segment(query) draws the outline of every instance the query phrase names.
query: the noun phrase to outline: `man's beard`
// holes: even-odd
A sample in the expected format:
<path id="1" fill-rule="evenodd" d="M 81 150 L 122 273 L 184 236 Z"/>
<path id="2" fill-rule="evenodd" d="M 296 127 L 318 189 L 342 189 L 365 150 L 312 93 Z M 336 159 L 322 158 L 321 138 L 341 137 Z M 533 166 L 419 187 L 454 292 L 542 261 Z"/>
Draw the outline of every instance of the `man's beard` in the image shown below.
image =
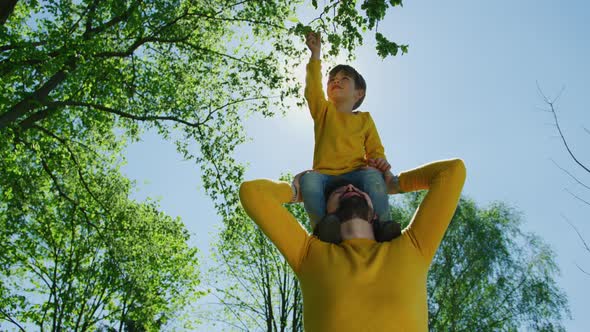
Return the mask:
<path id="1" fill-rule="evenodd" d="M 360 196 L 352 196 L 342 199 L 340 202 L 338 210 L 335 213 L 338 218 L 339 218 L 340 222 L 344 222 L 354 218 L 359 218 L 365 220 L 370 221 L 371 210 L 365 198 Z"/>

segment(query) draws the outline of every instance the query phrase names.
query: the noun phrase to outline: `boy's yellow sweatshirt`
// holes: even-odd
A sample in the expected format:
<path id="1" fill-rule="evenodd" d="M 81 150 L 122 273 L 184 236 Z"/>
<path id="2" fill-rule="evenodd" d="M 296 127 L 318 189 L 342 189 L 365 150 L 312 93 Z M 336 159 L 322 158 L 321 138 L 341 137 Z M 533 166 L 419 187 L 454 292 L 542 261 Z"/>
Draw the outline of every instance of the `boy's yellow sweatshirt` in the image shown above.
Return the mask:
<path id="1" fill-rule="evenodd" d="M 307 66 L 305 95 L 314 123 L 314 132 L 315 140 L 313 169 L 327 175 L 340 175 L 367 166 L 367 158 L 385 158 L 383 147 L 373 120 L 368 112 L 362 112 L 346 113 L 337 111 L 333 104 L 326 100 L 322 86 L 321 67 L 320 60 L 311 59 Z"/>
<path id="2" fill-rule="evenodd" d="M 291 200 L 292 191 L 288 183 L 266 180 L 256 180 L 243 183 L 240 189 L 240 196 L 243 208 L 277 247 L 294 271 L 300 282 L 303 296 L 304 316 L 304 327 L 307 332 L 322 331 L 428 331 L 427 289 L 426 285 L 428 269 L 456 208 L 465 178 L 465 168 L 462 160 L 454 159 L 431 163 L 400 174 L 400 189 L 405 192 L 427 189 L 427 193 L 408 227 L 404 229 L 401 236 L 389 242 L 380 243 L 367 239 L 356 239 L 346 240 L 337 245 L 320 241 L 316 237 L 309 235 L 283 205 Z"/>

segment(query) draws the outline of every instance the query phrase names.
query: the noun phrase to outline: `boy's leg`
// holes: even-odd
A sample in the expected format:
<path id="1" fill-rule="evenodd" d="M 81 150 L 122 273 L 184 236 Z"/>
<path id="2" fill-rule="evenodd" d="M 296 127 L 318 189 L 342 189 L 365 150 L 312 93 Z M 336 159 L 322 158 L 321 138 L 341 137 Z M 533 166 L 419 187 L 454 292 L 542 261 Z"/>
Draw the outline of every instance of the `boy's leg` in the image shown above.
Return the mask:
<path id="1" fill-rule="evenodd" d="M 371 199 L 375 213 L 377 214 L 379 221 L 389 221 L 390 219 L 388 195 L 387 189 L 383 175 L 383 173 L 376 169 L 372 168 L 364 168 L 342 175 L 350 181 L 358 188 L 368 194 Z"/>
<path id="2" fill-rule="evenodd" d="M 325 187 L 331 176 L 312 171 L 310 171 L 301 176 L 300 183 L 300 188 L 305 209 L 310 219 L 312 230 L 324 216 L 326 213 L 326 199 L 324 193 Z"/>

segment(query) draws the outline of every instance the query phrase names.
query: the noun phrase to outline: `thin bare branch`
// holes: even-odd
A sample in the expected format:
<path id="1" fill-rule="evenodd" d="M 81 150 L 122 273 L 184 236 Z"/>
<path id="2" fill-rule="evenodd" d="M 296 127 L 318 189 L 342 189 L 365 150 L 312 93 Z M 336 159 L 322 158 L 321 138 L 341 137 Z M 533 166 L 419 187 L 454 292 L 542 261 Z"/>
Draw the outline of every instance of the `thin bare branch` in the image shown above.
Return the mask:
<path id="1" fill-rule="evenodd" d="M 556 97 L 551 100 L 546 96 L 540 87 L 540 86 L 537 80 L 536 83 L 536 84 L 538 91 L 543 98 L 546 103 L 550 105 L 555 104 L 557 101 L 561 96 L 565 89 L 565 85 L 564 87 L 563 85 Z"/>
<path id="2" fill-rule="evenodd" d="M 576 265 L 580 271 L 584 273 L 589 276 L 590 276 L 590 273 L 581 268 L 576 262 Z"/>
<path id="3" fill-rule="evenodd" d="M 226 308 L 228 308 L 233 315 L 243 327 L 242 330 L 248 331 L 248 325 L 239 318 L 239 314 L 236 312 L 232 306 L 226 306 Z M 213 294 L 220 302 L 224 303 L 224 300 L 219 297 L 215 294 Z M 232 325 L 234 324 L 229 324 Z"/>
<path id="4" fill-rule="evenodd" d="M 562 218 L 566 220 L 566 221 L 574 230 L 578 236 L 584 247 L 589 253 L 590 251 L 590 247 L 581 234 L 577 228 L 566 216 L 562 214 Z"/>
<path id="5" fill-rule="evenodd" d="M 554 121 L 557 128 L 560 136 L 569 154 L 575 162 L 587 172 L 590 173 L 590 169 L 583 164 L 579 161 L 571 150 L 563 133 L 559 124 L 556 111 L 554 105 L 556 101 L 561 95 L 565 87 L 563 87 L 557 97 L 550 101 L 547 96 L 546 97 L 537 83 L 537 87 L 541 95 L 547 104 L 550 106 L 551 112 L 553 115 Z"/>
<path id="6" fill-rule="evenodd" d="M 566 191 L 571 195 L 582 202 L 585 203 L 585 204 L 590 206 L 590 202 L 587 201 L 577 195 L 573 193 L 568 189 L 566 187 L 565 191 Z"/>
<path id="7" fill-rule="evenodd" d="M 550 160 L 560 169 L 568 175 L 573 179 L 579 184 L 586 188 L 586 189 L 590 190 L 590 186 L 587 186 L 587 185 L 583 183 L 573 175 L 569 172 L 556 163 L 553 159 Z"/>
<path id="8" fill-rule="evenodd" d="M 536 111 L 544 112 L 549 113 L 552 111 L 550 109 L 542 108 L 537 106 L 535 107 Z"/>
<path id="9" fill-rule="evenodd" d="M 241 331 L 250 331 L 250 329 L 246 327 L 247 328 L 234 324 L 227 320 L 223 320 L 211 317 L 211 315 L 205 315 L 201 316 L 198 316 L 198 318 L 200 318 L 204 320 L 209 321 L 227 324 L 228 325 Z M 242 324 L 246 325 L 243 323 L 242 323 Z"/>

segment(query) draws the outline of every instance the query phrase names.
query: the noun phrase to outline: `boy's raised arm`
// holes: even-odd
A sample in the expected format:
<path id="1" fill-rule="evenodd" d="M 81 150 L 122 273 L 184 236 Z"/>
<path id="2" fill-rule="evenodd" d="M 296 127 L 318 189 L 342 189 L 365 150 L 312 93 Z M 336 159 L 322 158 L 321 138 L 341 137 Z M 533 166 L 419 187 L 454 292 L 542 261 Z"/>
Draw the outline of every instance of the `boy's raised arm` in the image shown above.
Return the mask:
<path id="1" fill-rule="evenodd" d="M 302 226 L 294 217 L 282 204 L 291 202 L 293 196 L 293 192 L 290 185 L 284 182 L 276 182 L 264 179 L 243 182 L 240 188 L 240 199 L 243 207 L 246 212 L 276 246 L 296 273 L 298 272 L 299 265 L 310 236 Z"/>
<path id="2" fill-rule="evenodd" d="M 306 45 L 307 45 L 311 52 L 311 60 L 320 60 L 321 50 L 321 34 L 318 32 L 309 32 L 306 36 Z"/>
<path id="3" fill-rule="evenodd" d="M 325 109 L 327 101 L 322 87 L 321 66 L 320 56 L 321 52 L 321 37 L 319 33 L 311 32 L 306 35 L 306 43 L 311 52 L 311 57 L 306 69 L 306 76 L 305 97 L 308 103 L 308 104 L 312 118 L 316 119 Z"/>

